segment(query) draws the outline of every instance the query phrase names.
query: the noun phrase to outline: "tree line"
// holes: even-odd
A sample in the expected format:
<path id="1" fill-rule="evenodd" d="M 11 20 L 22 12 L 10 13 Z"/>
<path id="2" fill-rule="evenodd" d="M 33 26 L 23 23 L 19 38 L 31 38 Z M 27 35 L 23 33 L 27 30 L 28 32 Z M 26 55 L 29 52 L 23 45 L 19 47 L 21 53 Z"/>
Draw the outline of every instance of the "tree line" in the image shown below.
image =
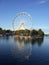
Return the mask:
<path id="1" fill-rule="evenodd" d="M 15 34 L 18 35 L 29 36 L 44 36 L 44 33 L 41 29 L 37 30 L 30 30 L 32 31 L 25 29 L 27 30 L 19 30 L 15 31 Z"/>
<path id="2" fill-rule="evenodd" d="M 15 30 L 17 31 L 5 30 L 4 28 L 4 31 L 1 27 L 0 30 L 0 35 L 4 35 L 2 36 L 7 35 L 14 35 L 12 34 L 17 35 L 30 36 L 44 36 L 44 33 L 41 29 L 37 30 L 31 30 L 31 31 L 27 29 L 23 30 Z"/>
<path id="3" fill-rule="evenodd" d="M 7 30 L 0 28 L 0 37 L 2 35 L 3 36 L 8 35 L 12 35 L 13 33 L 13 31 L 9 30 Z"/>

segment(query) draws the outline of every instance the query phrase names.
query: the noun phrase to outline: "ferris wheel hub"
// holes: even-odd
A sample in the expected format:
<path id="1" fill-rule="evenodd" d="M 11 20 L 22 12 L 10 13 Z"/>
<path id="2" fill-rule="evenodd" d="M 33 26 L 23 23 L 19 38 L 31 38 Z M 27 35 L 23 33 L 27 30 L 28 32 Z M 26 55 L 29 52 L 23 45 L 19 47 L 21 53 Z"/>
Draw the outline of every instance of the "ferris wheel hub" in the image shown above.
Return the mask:
<path id="1" fill-rule="evenodd" d="M 25 30 L 24 22 L 21 22 L 19 27 L 18 30 Z"/>

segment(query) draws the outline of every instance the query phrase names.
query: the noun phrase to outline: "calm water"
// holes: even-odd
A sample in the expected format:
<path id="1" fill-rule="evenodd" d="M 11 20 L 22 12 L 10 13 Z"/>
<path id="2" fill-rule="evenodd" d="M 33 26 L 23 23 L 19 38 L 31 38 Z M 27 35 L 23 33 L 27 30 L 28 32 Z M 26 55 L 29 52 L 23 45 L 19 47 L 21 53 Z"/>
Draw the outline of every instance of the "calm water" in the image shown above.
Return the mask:
<path id="1" fill-rule="evenodd" d="M 7 64 L 10 65 L 49 65 L 49 37 L 44 36 L 46 37 L 39 39 L 35 40 L 23 39 L 11 37 L 0 37 L 0 65 L 4 64 L 7 65 Z"/>

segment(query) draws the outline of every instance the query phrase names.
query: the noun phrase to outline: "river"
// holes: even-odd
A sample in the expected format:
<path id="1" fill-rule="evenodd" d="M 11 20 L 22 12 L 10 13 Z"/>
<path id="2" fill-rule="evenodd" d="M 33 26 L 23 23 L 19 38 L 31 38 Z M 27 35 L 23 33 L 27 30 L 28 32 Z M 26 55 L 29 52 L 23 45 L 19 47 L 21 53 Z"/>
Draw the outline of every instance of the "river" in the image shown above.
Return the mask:
<path id="1" fill-rule="evenodd" d="M 37 40 L 33 39 L 29 40 L 31 39 L 24 39 L 23 37 L 23 39 L 12 37 L 14 36 L 9 36 L 7 37 L 0 37 L 0 65 L 5 65 L 3 64 L 8 65 L 6 64 L 11 65 L 49 65 L 49 36 L 45 36 L 44 38 L 36 39 Z"/>

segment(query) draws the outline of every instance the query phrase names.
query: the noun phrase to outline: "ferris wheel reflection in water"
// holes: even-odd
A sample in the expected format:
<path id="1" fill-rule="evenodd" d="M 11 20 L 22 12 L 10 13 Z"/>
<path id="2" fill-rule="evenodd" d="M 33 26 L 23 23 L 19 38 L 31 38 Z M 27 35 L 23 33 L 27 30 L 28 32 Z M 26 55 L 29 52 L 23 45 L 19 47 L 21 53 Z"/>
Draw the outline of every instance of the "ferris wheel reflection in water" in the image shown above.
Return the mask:
<path id="1" fill-rule="evenodd" d="M 35 40 L 31 39 L 33 40 L 26 38 L 28 39 L 22 38 L 24 39 L 19 38 L 15 38 L 14 36 L 13 40 L 14 38 L 15 45 L 14 42 L 11 46 L 11 51 L 13 56 L 19 60 L 16 61 L 20 61 L 29 60 L 31 58 L 32 54 L 32 52 L 34 44 L 38 44 L 38 46 L 41 46 L 43 42 L 43 38 Z"/>

